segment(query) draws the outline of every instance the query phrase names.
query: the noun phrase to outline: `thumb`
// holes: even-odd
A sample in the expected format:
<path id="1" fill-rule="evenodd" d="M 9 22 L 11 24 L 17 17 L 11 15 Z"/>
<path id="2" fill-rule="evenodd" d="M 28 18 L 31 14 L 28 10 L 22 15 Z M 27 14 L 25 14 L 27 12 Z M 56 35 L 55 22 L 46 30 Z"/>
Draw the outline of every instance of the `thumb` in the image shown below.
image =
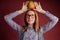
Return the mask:
<path id="1" fill-rule="evenodd" d="M 36 11 L 38 10 L 34 9 L 32 9 Z"/>

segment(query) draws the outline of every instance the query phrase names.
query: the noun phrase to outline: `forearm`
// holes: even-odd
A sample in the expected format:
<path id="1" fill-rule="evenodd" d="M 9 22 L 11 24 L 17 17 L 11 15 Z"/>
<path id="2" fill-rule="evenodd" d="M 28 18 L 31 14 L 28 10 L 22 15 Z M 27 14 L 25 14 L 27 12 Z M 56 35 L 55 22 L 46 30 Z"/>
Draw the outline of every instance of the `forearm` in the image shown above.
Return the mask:
<path id="1" fill-rule="evenodd" d="M 17 16 L 22 13 L 24 13 L 20 10 L 18 11 L 17 11 L 10 13 L 9 14 L 4 16 L 5 18 L 10 19 L 11 19 Z"/>
<path id="2" fill-rule="evenodd" d="M 17 31 L 19 31 L 23 28 L 14 21 L 12 19 L 18 15 L 22 13 L 23 12 L 19 10 L 19 11 L 14 12 L 4 16 L 4 18 L 8 25 L 9 25 L 14 29 Z"/>
<path id="3" fill-rule="evenodd" d="M 54 16 L 54 15 L 47 11 L 43 10 L 40 4 L 41 3 L 37 4 L 35 5 L 37 5 L 35 10 L 43 14 L 48 17 L 51 21 L 50 20 L 47 24 L 43 25 L 42 29 L 44 33 L 48 31 L 54 27 L 58 21 L 59 20 L 58 17 Z"/>
<path id="4" fill-rule="evenodd" d="M 47 11 L 42 10 L 41 13 L 48 17 L 51 21 L 58 21 L 58 17 L 57 17 L 49 12 Z"/>
<path id="5" fill-rule="evenodd" d="M 44 13 L 43 14 L 48 17 L 51 21 L 46 24 L 42 27 L 44 32 L 44 33 L 48 31 L 54 27 L 58 21 L 59 20 L 58 17 L 54 16 L 54 15 L 47 11 Z"/>

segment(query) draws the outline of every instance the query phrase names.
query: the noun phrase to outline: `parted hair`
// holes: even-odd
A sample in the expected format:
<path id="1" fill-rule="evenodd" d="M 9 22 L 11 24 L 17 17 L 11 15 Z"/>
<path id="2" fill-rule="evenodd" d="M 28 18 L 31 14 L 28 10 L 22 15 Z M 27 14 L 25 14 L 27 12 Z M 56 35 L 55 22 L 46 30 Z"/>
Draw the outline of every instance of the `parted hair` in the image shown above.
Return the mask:
<path id="1" fill-rule="evenodd" d="M 37 11 L 31 9 L 27 11 L 26 12 L 24 17 L 24 21 L 23 30 L 21 31 L 25 32 L 27 30 L 28 26 L 28 24 L 26 20 L 26 16 L 29 11 L 33 11 L 35 14 L 35 22 L 33 23 L 33 27 L 36 33 L 37 32 L 40 30 L 39 23 L 38 24 L 39 20 L 38 22 L 38 16 Z"/>

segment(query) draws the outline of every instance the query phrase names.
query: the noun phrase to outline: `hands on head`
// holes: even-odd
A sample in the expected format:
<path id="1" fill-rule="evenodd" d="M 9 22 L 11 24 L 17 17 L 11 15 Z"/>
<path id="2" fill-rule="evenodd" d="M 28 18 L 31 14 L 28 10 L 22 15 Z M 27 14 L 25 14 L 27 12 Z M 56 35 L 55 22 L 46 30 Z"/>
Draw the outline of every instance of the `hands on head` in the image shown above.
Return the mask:
<path id="1" fill-rule="evenodd" d="M 39 3 L 35 2 L 34 3 L 35 8 L 32 8 L 32 9 L 42 13 L 45 13 L 45 10 L 42 9 L 40 2 Z M 23 5 L 21 10 L 24 12 L 30 9 L 29 7 L 28 9 L 29 1 L 25 1 L 27 2 L 23 2 Z M 33 5 L 33 4 L 32 3 L 32 5 Z"/>

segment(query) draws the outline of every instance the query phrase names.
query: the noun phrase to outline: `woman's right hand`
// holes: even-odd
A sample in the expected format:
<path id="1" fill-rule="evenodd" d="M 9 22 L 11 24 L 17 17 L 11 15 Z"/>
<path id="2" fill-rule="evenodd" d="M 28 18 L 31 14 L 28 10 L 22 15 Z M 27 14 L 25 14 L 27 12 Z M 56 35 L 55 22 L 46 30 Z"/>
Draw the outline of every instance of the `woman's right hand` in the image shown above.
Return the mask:
<path id="1" fill-rule="evenodd" d="M 22 12 L 26 12 L 28 9 L 27 4 L 28 6 L 28 0 L 27 2 L 23 2 L 23 5 L 21 10 Z"/>

